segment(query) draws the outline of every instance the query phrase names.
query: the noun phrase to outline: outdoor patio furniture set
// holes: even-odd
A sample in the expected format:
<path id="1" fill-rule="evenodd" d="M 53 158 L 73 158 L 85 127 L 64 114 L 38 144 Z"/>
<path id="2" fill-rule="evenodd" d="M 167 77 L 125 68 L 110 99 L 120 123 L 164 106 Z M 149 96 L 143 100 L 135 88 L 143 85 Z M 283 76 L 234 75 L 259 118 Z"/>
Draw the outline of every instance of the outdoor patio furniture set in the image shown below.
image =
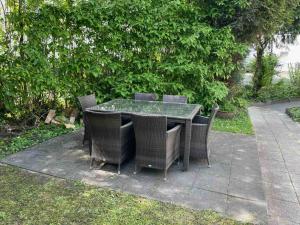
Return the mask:
<path id="1" fill-rule="evenodd" d="M 86 96 L 78 97 L 84 114 L 83 119 L 85 127 L 83 143 L 88 140 L 91 159 L 91 169 L 96 161 L 103 163 L 118 164 L 118 174 L 120 174 L 121 165 L 124 161 L 135 158 L 135 173 L 141 168 L 145 167 L 164 170 L 164 180 L 166 177 L 168 168 L 177 160 L 183 157 L 183 170 L 188 170 L 190 157 L 206 159 L 209 166 L 209 153 L 208 140 L 209 134 L 213 120 L 218 109 L 217 105 L 212 108 L 210 117 L 205 117 L 200 115 L 201 105 L 195 104 L 187 104 L 187 99 L 185 96 L 163 95 L 163 101 L 157 101 L 156 95 L 151 93 L 136 93 L 133 99 L 117 99 L 98 105 L 94 94 Z"/>

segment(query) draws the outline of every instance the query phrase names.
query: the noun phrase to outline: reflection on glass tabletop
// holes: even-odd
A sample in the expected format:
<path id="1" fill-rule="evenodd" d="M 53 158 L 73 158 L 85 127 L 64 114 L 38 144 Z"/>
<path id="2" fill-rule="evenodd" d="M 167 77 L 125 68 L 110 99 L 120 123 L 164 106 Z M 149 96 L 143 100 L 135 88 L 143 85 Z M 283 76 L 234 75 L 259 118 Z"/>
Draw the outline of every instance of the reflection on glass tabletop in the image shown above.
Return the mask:
<path id="1" fill-rule="evenodd" d="M 179 118 L 188 119 L 195 114 L 201 109 L 201 105 L 197 104 L 172 103 L 163 102 L 159 101 L 148 101 L 128 99 L 115 99 L 108 102 L 89 108 L 89 110 L 100 111 L 109 111 L 125 113 L 133 114 L 156 115 L 160 115 L 169 117 L 174 118 Z"/>

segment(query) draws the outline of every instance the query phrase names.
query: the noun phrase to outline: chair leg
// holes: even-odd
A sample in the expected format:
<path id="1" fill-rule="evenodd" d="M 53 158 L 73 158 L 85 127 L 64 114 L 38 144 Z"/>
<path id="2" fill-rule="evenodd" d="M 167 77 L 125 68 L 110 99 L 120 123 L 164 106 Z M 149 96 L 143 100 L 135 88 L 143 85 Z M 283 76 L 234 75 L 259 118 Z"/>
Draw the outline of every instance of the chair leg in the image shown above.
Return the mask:
<path id="1" fill-rule="evenodd" d="M 89 151 L 90 157 L 92 154 L 92 142 L 93 141 L 89 140 Z"/>
<path id="2" fill-rule="evenodd" d="M 165 169 L 164 172 L 164 181 L 167 181 L 167 169 Z"/>
<path id="3" fill-rule="evenodd" d="M 208 168 L 211 168 L 210 160 L 209 159 L 208 154 L 207 156 L 207 160 Z"/>
<path id="4" fill-rule="evenodd" d="M 118 166 L 118 175 L 120 175 L 120 171 L 121 163 L 119 163 Z"/>
<path id="5" fill-rule="evenodd" d="M 138 170 L 137 166 L 138 168 L 137 163 L 135 163 L 135 166 L 134 175 L 138 174 L 137 173 L 137 168 Z"/>
<path id="6" fill-rule="evenodd" d="M 91 158 L 90 166 L 90 170 L 92 170 L 93 169 L 93 165 L 95 160 L 94 158 Z"/>
<path id="7" fill-rule="evenodd" d="M 180 166 L 180 161 L 181 161 L 179 156 L 177 159 L 177 165 Z"/>
<path id="8" fill-rule="evenodd" d="M 135 169 L 133 174 L 136 175 L 139 171 L 140 173 L 141 168 L 140 165 L 139 167 L 137 163 L 135 163 Z"/>

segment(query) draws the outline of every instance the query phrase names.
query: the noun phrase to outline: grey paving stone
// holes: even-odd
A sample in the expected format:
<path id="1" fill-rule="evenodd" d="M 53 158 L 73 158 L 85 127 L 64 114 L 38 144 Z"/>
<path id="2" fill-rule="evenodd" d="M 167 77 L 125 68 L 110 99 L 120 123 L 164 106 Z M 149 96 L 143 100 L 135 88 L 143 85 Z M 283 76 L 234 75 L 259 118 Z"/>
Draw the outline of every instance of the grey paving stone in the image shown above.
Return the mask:
<path id="1" fill-rule="evenodd" d="M 235 165 L 237 164 L 232 164 L 231 171 L 231 177 L 235 179 L 238 179 L 246 181 L 249 180 L 261 180 L 261 173 L 260 168 L 251 167 L 246 165 L 245 166 Z"/>
<path id="2" fill-rule="evenodd" d="M 233 196 L 242 198 L 255 201 L 264 201 L 265 199 L 265 194 L 263 188 L 263 184 L 260 182 L 254 182 L 256 181 L 249 182 L 245 182 L 240 180 L 234 179 L 230 179 L 229 186 L 228 194 Z"/>
<path id="3" fill-rule="evenodd" d="M 277 217 L 273 217 L 269 216 L 268 219 L 268 224 L 271 225 L 299 225 L 299 223 L 292 222 L 288 220 Z"/>
<path id="4" fill-rule="evenodd" d="M 292 182 L 295 188 L 300 189 L 300 174 L 291 173 L 290 175 L 291 177 Z"/>
<path id="5" fill-rule="evenodd" d="M 217 163 L 222 162 L 223 164 L 227 164 L 230 165 L 232 161 L 233 154 L 232 153 L 228 154 L 216 153 L 212 153 L 210 160 L 210 161 L 212 165 Z"/>
<path id="6" fill-rule="evenodd" d="M 219 163 L 212 164 L 210 168 L 209 168 L 206 166 L 200 168 L 199 173 L 203 174 L 203 176 L 219 176 L 227 178 L 229 178 L 230 174 L 230 165 L 222 163 L 219 162 Z"/>
<path id="7" fill-rule="evenodd" d="M 278 200 L 270 198 L 266 200 L 268 200 L 268 215 L 275 218 L 279 218 L 283 220 L 287 220 L 296 223 L 300 223 L 300 207 L 298 203 L 294 203 L 285 201 Z"/>
<path id="8" fill-rule="evenodd" d="M 278 184 L 268 183 L 264 183 L 265 191 L 267 197 L 269 198 L 273 198 L 279 200 L 288 201 L 297 203 L 298 201 L 295 189 L 294 188 L 291 184 Z"/>
<path id="9" fill-rule="evenodd" d="M 207 176 L 201 173 L 199 173 L 195 180 L 195 182 L 193 186 L 194 188 L 198 188 L 206 190 L 208 190 L 221 193 L 226 194 L 228 193 L 229 177 L 218 176 L 216 175 Z"/>
<path id="10" fill-rule="evenodd" d="M 300 168 L 299 164 L 288 164 L 287 167 L 289 172 L 291 173 L 300 175 Z"/>
<path id="11" fill-rule="evenodd" d="M 260 160 L 266 160 L 277 161 L 284 162 L 284 158 L 282 156 L 281 152 L 278 152 L 274 153 L 276 152 L 265 151 L 261 151 L 260 150 L 259 155 Z"/>
<path id="12" fill-rule="evenodd" d="M 90 158 L 88 151 L 88 145 L 81 146 L 82 132 L 80 132 L 55 138 L 46 142 L 33 147 L 26 151 L 21 152 L 6 158 L 3 162 L 23 167 L 30 170 L 69 179 L 80 180 L 86 183 L 112 189 L 131 193 L 149 198 L 170 202 L 196 209 L 212 209 L 226 214 L 229 178 L 235 173 L 241 176 L 241 181 L 250 182 L 261 180 L 260 170 L 256 168 L 258 162 L 257 157 L 255 139 L 253 136 L 238 135 L 235 134 L 216 132 L 211 133 L 213 137 L 211 161 L 211 168 L 208 168 L 206 162 L 191 161 L 190 170 L 184 173 L 176 164 L 172 165 L 168 172 L 167 181 L 163 181 L 163 172 L 158 170 L 143 169 L 137 175 L 133 175 L 134 167 L 133 161 L 123 164 L 121 168 L 121 175 L 117 175 L 117 169 L 115 165 L 108 164 L 101 168 L 96 167 L 92 170 L 89 169 Z M 247 159 L 248 155 L 251 159 L 249 163 Z M 237 161 L 232 165 L 233 159 Z M 234 171 L 241 171 L 244 173 L 239 173 Z M 258 213 L 258 217 L 264 216 Z M 253 173 L 257 176 L 252 177 Z M 258 221 L 262 218 L 256 218 Z"/>
<path id="13" fill-rule="evenodd" d="M 234 156 L 232 160 L 232 164 L 235 166 L 242 167 L 246 167 L 252 170 L 260 170 L 260 163 L 258 157 L 256 158 L 250 158 L 244 157 L 246 158 L 241 158 L 237 156 Z"/>
<path id="14" fill-rule="evenodd" d="M 291 183 L 291 181 L 288 172 L 281 172 L 269 170 L 265 170 L 263 169 L 261 170 L 262 174 L 262 177 L 264 182 L 271 183 L 277 185 L 290 185 Z"/>
<path id="15" fill-rule="evenodd" d="M 155 186 L 152 192 L 147 196 L 158 200 L 163 201 L 169 202 L 177 204 L 187 203 L 187 197 L 185 197 L 191 193 L 192 187 L 187 186 L 183 186 L 177 185 L 172 182 L 170 182 L 170 178 L 169 180 L 161 182 L 158 182 Z"/>
<path id="16" fill-rule="evenodd" d="M 293 105 L 300 105 L 300 101 L 294 102 L 278 104 L 262 107 L 251 107 L 249 110 L 251 119 L 255 127 L 258 144 L 258 149 L 261 167 L 262 176 L 265 188 L 269 213 L 269 224 L 296 224 L 300 223 L 299 219 L 300 215 L 299 197 L 298 190 L 298 174 L 300 174 L 300 159 L 299 124 L 294 122 L 284 113 L 286 107 Z"/>
<path id="17" fill-rule="evenodd" d="M 284 162 L 270 160 L 266 160 L 260 159 L 260 162 L 262 170 L 268 170 L 276 172 L 286 172 L 287 170 Z"/>
<path id="18" fill-rule="evenodd" d="M 228 197 L 228 204 L 227 208 L 226 213 L 227 214 L 241 221 L 243 221 L 258 224 L 266 224 L 267 222 L 267 214 L 266 203 L 263 201 L 252 201 L 238 198 L 234 197 Z"/>
<path id="19" fill-rule="evenodd" d="M 225 213 L 227 205 L 227 195 L 222 194 L 218 193 L 195 188 L 193 188 L 189 195 L 185 196 L 185 201 L 184 205 L 195 209 L 202 210 L 209 209 L 213 209 L 218 212 Z"/>
<path id="20" fill-rule="evenodd" d="M 149 197 L 153 196 L 154 193 L 157 186 L 160 182 L 161 181 L 154 178 L 155 177 L 148 176 L 138 175 L 140 176 L 136 176 L 126 177 L 126 180 L 123 180 L 122 191 L 128 192 L 133 194 L 140 195 L 145 197 Z M 162 181 L 164 180 L 162 179 L 161 179 Z"/>

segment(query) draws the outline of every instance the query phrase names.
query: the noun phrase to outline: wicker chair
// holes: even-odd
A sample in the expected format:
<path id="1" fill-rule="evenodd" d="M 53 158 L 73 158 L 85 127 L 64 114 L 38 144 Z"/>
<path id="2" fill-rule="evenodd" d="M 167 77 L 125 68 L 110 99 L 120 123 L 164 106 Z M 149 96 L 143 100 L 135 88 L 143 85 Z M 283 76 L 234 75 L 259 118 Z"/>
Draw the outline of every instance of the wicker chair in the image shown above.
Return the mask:
<path id="1" fill-rule="evenodd" d="M 163 116 L 146 116 L 134 115 L 132 118 L 134 126 L 136 141 L 136 148 L 135 171 L 135 175 L 139 167 L 140 168 L 143 167 L 160 169 L 164 170 L 164 179 L 166 180 L 167 171 L 170 166 L 179 157 L 180 137 L 181 125 L 178 125 L 167 131 L 167 118 Z"/>
<path id="2" fill-rule="evenodd" d="M 90 94 L 92 95 L 82 96 L 78 97 L 78 99 L 79 101 L 83 112 L 88 108 L 96 105 L 96 99 L 95 94 Z M 85 117 L 85 113 L 83 113 L 83 119 L 84 125 L 85 127 L 84 132 L 83 145 L 86 140 L 89 140 L 90 135 L 89 134 L 89 129 L 87 127 L 87 123 Z M 91 148 L 90 150 L 90 155 L 91 153 Z"/>
<path id="3" fill-rule="evenodd" d="M 134 98 L 135 100 L 139 100 L 152 101 L 156 101 L 157 99 L 157 98 L 156 94 L 152 93 L 135 93 Z"/>
<path id="4" fill-rule="evenodd" d="M 163 102 L 178 103 L 187 103 L 187 97 L 183 96 L 171 95 L 163 95 Z"/>
<path id="5" fill-rule="evenodd" d="M 92 149 L 91 160 L 91 167 L 92 169 L 94 160 L 106 163 L 118 164 L 118 174 L 120 174 L 120 167 L 123 162 L 127 159 L 134 156 L 134 135 L 133 124 L 132 122 L 126 123 L 122 123 L 121 114 L 113 112 L 101 112 L 87 111 L 85 112 L 91 136 Z"/>
<path id="6" fill-rule="evenodd" d="M 190 149 L 190 154 L 191 158 L 195 158 L 206 159 L 208 164 L 208 167 L 210 167 L 209 157 L 210 155 L 210 150 L 208 146 L 209 142 L 209 136 L 211 127 L 215 116 L 219 108 L 217 105 L 212 108 L 210 117 L 198 116 L 195 117 L 192 122 L 192 133 Z"/>

